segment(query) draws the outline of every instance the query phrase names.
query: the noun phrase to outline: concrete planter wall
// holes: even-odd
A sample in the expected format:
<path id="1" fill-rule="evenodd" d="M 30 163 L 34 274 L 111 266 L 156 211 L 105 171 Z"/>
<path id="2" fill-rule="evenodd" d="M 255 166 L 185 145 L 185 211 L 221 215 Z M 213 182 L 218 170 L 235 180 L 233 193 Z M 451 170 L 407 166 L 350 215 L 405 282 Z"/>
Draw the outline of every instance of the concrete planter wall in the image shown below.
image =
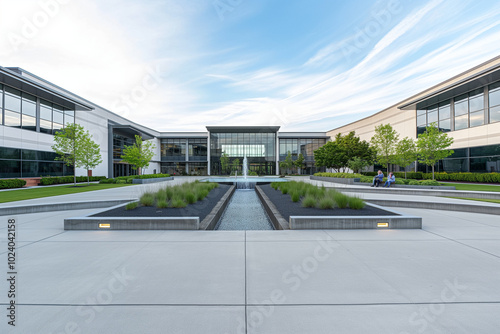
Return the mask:
<path id="1" fill-rule="evenodd" d="M 337 183 L 348 184 L 353 184 L 360 181 L 360 178 L 340 178 L 328 177 L 310 176 L 310 179 L 313 180 L 320 181 Z"/>
<path id="2" fill-rule="evenodd" d="M 132 182 L 134 184 L 145 184 L 156 183 L 160 182 L 173 180 L 175 178 L 172 176 L 170 177 L 159 178 L 141 179 L 133 179 Z"/>

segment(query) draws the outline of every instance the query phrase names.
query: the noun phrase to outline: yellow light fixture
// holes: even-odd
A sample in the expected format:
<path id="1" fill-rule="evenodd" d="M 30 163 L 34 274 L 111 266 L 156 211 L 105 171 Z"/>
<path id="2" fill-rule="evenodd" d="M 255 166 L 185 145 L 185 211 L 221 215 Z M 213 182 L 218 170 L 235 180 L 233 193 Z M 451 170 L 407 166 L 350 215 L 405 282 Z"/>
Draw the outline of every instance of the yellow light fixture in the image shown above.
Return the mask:
<path id="1" fill-rule="evenodd" d="M 389 227 L 389 223 L 387 222 L 385 223 L 377 223 L 377 227 L 380 228 L 387 228 Z"/>
<path id="2" fill-rule="evenodd" d="M 100 223 L 99 226 L 99 228 L 110 228 L 110 224 L 109 223 L 105 224 L 106 223 Z"/>

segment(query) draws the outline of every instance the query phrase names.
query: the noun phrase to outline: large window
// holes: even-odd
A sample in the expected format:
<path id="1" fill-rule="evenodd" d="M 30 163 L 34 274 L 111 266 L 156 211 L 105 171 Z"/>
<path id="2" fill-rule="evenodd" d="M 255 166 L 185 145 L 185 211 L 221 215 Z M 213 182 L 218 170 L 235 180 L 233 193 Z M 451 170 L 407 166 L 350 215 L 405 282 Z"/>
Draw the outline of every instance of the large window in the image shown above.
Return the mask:
<path id="1" fill-rule="evenodd" d="M 38 131 L 38 126 L 41 133 L 53 134 L 57 131 L 63 128 L 66 123 L 74 123 L 75 119 L 75 113 L 74 109 L 66 109 L 56 104 L 44 100 L 40 100 L 40 104 L 39 111 L 37 111 L 37 97 L 13 88 L 6 86 L 0 85 L 0 123 L 7 126 L 21 128 L 25 130 Z"/>
<path id="2" fill-rule="evenodd" d="M 482 146 L 478 147 L 454 149 L 454 154 L 438 162 L 436 166 L 436 171 L 441 172 L 472 172 L 483 173 L 500 172 L 500 145 L 490 145 L 488 146 Z M 423 164 L 418 164 L 418 170 L 424 172 L 430 172 L 430 167 Z"/>
<path id="3" fill-rule="evenodd" d="M 66 166 L 63 162 L 54 160 L 58 155 L 53 152 L 40 151 L 23 149 L 0 147 L 0 178 L 34 177 L 47 176 L 58 176 L 73 175 L 73 168 Z"/>
<path id="4" fill-rule="evenodd" d="M 186 151 L 187 139 L 183 138 L 182 139 L 176 138 L 171 138 L 167 139 L 161 139 L 161 161 L 186 161 Z"/>
<path id="5" fill-rule="evenodd" d="M 257 173 L 260 175 L 271 175 L 276 174 L 276 132 L 270 132 L 266 129 L 258 130 L 260 129 L 238 129 L 233 132 L 229 130 L 226 132 L 210 132 L 210 141 L 211 145 L 210 149 L 211 171 L 212 175 L 224 173 L 225 175 L 229 170 L 223 171 L 220 163 L 220 159 L 223 153 L 228 154 L 231 164 L 239 165 L 231 169 L 237 169 L 241 174 L 242 163 L 245 156 L 247 157 L 249 170 Z"/>
<path id="6" fill-rule="evenodd" d="M 5 111 L 4 109 L 5 122 L 4 124 L 11 127 L 16 127 L 21 128 L 21 92 L 15 89 L 9 87 L 5 87 L 5 95 L 4 100 Z"/>
<path id="7" fill-rule="evenodd" d="M 500 121 L 500 81 L 489 86 L 489 119 L 491 123 Z"/>

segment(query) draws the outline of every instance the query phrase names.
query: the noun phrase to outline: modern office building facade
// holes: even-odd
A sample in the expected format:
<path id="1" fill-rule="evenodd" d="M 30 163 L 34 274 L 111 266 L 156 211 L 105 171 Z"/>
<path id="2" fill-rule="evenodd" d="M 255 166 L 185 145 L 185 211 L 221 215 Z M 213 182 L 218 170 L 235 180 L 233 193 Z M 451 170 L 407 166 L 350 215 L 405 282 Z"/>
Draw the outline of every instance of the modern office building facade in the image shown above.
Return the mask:
<path id="1" fill-rule="evenodd" d="M 353 131 L 364 140 L 370 140 L 377 125 L 390 123 L 402 137 L 416 138 L 429 124 L 434 123 L 454 138 L 454 155 L 439 162 L 438 171 L 500 172 L 500 57 L 497 57 L 364 119 L 326 132 L 280 132 L 280 126 L 236 126 L 232 127 L 208 126 L 204 132 L 162 132 L 142 126 L 95 104 L 20 68 L 0 68 L 0 178 L 72 175 L 73 169 L 54 159 L 56 155 L 51 148 L 55 132 L 72 122 L 80 124 L 91 133 L 95 141 L 100 145 L 103 162 L 92 171 L 93 175 L 113 177 L 137 173 L 121 159 L 124 146 L 132 145 L 136 134 L 156 145 L 155 154 L 144 173 L 156 173 L 210 175 L 224 173 L 221 163 L 222 154 L 228 155 L 230 164 L 236 162 L 240 166 L 246 155 L 250 170 L 260 175 L 274 175 L 279 173 L 279 162 L 285 160 L 289 151 L 294 161 L 301 153 L 305 159 L 301 173 L 310 174 L 323 170 L 314 165 L 314 151 L 323 145 L 338 133 L 344 134 Z M 416 170 L 427 170 L 426 165 L 415 165 Z M 77 169 L 77 175 L 87 175 L 85 170 Z"/>

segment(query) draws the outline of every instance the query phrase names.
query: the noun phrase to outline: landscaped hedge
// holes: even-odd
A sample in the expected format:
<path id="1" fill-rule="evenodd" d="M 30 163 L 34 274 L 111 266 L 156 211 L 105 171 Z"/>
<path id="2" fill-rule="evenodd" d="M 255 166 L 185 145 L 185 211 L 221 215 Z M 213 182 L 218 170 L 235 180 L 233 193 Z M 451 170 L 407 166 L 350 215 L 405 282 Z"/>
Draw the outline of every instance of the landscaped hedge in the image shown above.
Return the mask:
<path id="1" fill-rule="evenodd" d="M 314 176 L 325 177 L 344 178 L 360 178 L 364 175 L 353 173 L 335 173 L 321 172 L 317 172 L 319 173 L 315 173 Z"/>
<path id="2" fill-rule="evenodd" d="M 144 174 L 146 175 L 141 175 L 123 176 L 114 178 L 104 179 L 100 180 L 101 185 L 103 183 L 107 184 L 111 183 L 126 184 L 131 184 L 133 179 L 141 179 L 160 178 L 164 178 L 172 176 L 169 174 Z"/>
<path id="3" fill-rule="evenodd" d="M 74 181 L 74 176 L 65 176 L 63 177 L 42 177 L 40 181 L 40 185 L 49 185 L 60 184 L 73 183 Z M 89 177 L 89 181 L 99 181 L 104 179 L 107 177 L 101 176 L 91 176 L 93 177 Z M 87 182 L 87 179 L 88 180 L 86 176 L 79 176 L 77 177 L 76 178 L 76 182 Z"/>
<path id="4" fill-rule="evenodd" d="M 15 179 L 7 179 L 3 180 L 0 180 L 0 189 L 4 189 L 19 188 L 23 187 L 26 183 L 26 181 L 25 180 Z"/>
<path id="5" fill-rule="evenodd" d="M 360 182 L 367 183 L 373 183 L 373 176 L 364 175 L 349 173 L 315 173 L 314 176 L 326 177 L 347 178 L 359 178 Z M 420 185 L 439 186 L 439 183 L 437 181 L 429 180 L 404 179 L 404 173 L 394 173 L 396 177 L 396 184 L 407 185 L 407 184 L 414 185 Z M 388 178 L 384 177 L 382 182 L 385 182 Z M 397 176 L 403 174 L 403 177 Z M 412 174 L 417 174 L 416 172 Z M 409 174 L 411 173 L 406 173 Z"/>
<path id="6" fill-rule="evenodd" d="M 170 174 L 146 174 L 144 175 L 138 175 L 134 176 L 134 178 L 141 179 L 160 178 L 170 177 Z"/>
<path id="7" fill-rule="evenodd" d="M 421 180 L 424 179 L 423 174 L 424 173 L 418 172 L 407 172 L 406 174 L 406 178 L 409 179 Z M 394 172 L 395 177 L 398 178 L 405 178 L 405 173 L 403 172 Z M 362 174 L 368 176 L 374 176 L 378 174 L 378 172 L 364 172 L 360 174 Z"/>
<path id="8" fill-rule="evenodd" d="M 500 173 L 448 173 L 444 172 L 442 173 L 434 173 L 435 180 L 442 181 L 459 181 L 468 182 L 489 183 L 500 183 Z M 432 179 L 432 173 L 424 173 L 423 175 L 424 179 Z"/>

